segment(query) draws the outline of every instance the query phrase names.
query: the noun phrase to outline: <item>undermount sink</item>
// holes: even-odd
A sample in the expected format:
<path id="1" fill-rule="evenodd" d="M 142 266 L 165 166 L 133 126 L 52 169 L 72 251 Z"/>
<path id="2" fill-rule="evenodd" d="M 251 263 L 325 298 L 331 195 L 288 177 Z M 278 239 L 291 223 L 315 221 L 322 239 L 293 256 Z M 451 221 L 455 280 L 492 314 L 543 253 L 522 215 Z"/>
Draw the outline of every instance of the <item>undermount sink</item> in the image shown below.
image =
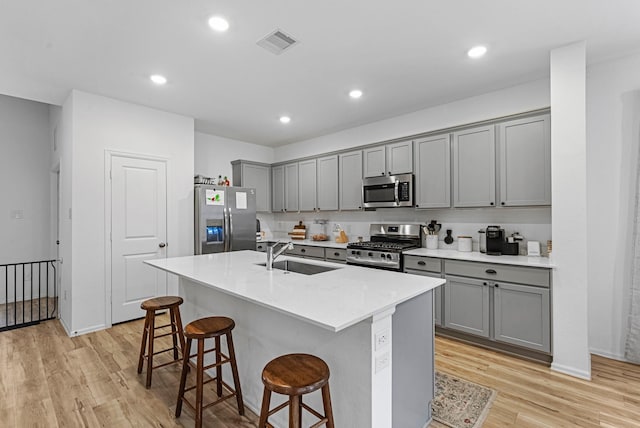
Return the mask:
<path id="1" fill-rule="evenodd" d="M 339 269 L 340 268 L 334 267 L 324 266 L 306 263 L 290 260 L 281 260 L 273 263 L 273 268 L 276 269 L 282 270 L 286 272 L 292 272 L 307 275 L 311 275 Z M 266 263 L 257 263 L 261 266 L 266 266 Z"/>

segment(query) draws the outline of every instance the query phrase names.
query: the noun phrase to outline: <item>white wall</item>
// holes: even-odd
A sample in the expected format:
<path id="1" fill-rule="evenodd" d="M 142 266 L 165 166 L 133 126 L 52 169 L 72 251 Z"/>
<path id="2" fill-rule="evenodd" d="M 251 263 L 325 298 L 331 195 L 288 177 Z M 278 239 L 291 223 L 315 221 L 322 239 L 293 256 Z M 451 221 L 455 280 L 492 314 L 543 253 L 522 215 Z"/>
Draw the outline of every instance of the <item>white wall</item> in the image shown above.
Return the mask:
<path id="1" fill-rule="evenodd" d="M 550 103 L 549 92 L 549 81 L 545 79 L 465 99 L 404 115 L 380 121 L 312 139 L 275 148 L 275 161 L 277 162 L 339 150 L 437 130 L 548 107 Z"/>
<path id="2" fill-rule="evenodd" d="M 633 126 L 633 120 L 637 121 L 640 114 L 640 53 L 623 58 L 594 65 L 588 68 L 587 83 L 587 184 L 589 244 L 588 248 L 589 308 L 589 337 L 591 352 L 623 360 L 626 335 L 630 284 L 632 271 L 631 242 L 633 231 L 633 215 L 636 188 L 635 181 L 638 164 L 639 136 Z"/>
<path id="3" fill-rule="evenodd" d="M 591 364 L 588 346 L 588 326 L 587 303 L 588 299 L 587 254 L 587 214 L 586 119 L 586 44 L 582 42 L 553 50 L 550 59 L 552 121 L 551 125 L 552 187 L 553 261 L 558 265 L 553 274 L 553 303 L 552 307 L 553 321 L 553 358 L 552 369 L 589 379 L 591 375 Z"/>
<path id="4" fill-rule="evenodd" d="M 234 160 L 243 159 L 266 163 L 272 163 L 274 158 L 274 149 L 270 147 L 262 146 L 208 134 L 195 132 L 195 174 L 199 174 L 207 177 L 227 176 L 230 181 L 232 181 L 232 168 L 230 162 Z"/>
<path id="5" fill-rule="evenodd" d="M 109 284 L 105 284 L 106 261 L 104 232 L 105 224 L 105 152 L 109 150 L 168 158 L 168 207 L 167 216 L 168 242 L 172 242 L 168 249 L 168 257 L 192 254 L 193 222 L 194 123 L 193 119 L 74 90 L 63 107 L 63 124 L 71 145 L 71 186 L 65 181 L 65 193 L 71 191 L 70 207 L 72 214 L 70 231 L 72 244 L 71 255 L 73 262 L 71 277 L 65 279 L 71 281 L 72 316 L 71 321 L 63 320 L 70 334 L 79 334 L 106 327 L 106 312 L 105 291 Z M 68 212 L 70 198 L 64 197 L 63 212 Z M 66 161 L 63 157 L 60 168 L 67 172 Z M 172 287 L 177 290 L 177 282 Z"/>
<path id="6" fill-rule="evenodd" d="M 51 250 L 50 199 L 50 175 L 49 162 L 51 151 L 49 132 L 49 108 L 46 104 L 0 95 L 0 147 L 2 151 L 0 158 L 0 221 L 0 233 L 2 244 L 0 248 L 0 264 L 19 262 L 26 262 L 51 259 L 55 257 Z M 23 216 L 19 219 L 14 218 L 17 211 Z"/>

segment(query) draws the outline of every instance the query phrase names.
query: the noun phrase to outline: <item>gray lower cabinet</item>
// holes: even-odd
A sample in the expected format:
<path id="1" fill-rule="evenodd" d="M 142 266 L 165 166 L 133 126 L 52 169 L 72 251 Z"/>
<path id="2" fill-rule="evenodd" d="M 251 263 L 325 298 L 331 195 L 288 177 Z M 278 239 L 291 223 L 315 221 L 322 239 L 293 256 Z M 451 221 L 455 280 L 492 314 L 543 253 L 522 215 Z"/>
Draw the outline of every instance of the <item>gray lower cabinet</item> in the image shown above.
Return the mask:
<path id="1" fill-rule="evenodd" d="M 545 352 L 550 352 L 550 315 L 549 290 L 545 288 L 506 283 L 494 283 L 494 336 L 495 340 Z"/>
<path id="2" fill-rule="evenodd" d="M 490 336 L 490 304 L 489 302 L 490 290 L 486 281 L 476 279 L 452 276 L 447 275 L 445 287 L 445 320 L 444 327 L 487 338 Z"/>
<path id="3" fill-rule="evenodd" d="M 551 324 L 550 301 L 551 273 L 549 269 L 480 262 L 471 262 L 455 260 L 444 260 L 444 269 L 446 281 L 444 300 L 445 317 L 444 328 L 462 332 L 494 341 L 529 349 L 551 355 Z"/>
<path id="4" fill-rule="evenodd" d="M 294 243 L 293 249 L 284 251 L 286 255 L 297 256 L 308 258 L 325 259 L 325 248 L 317 246 L 297 245 Z"/>
<path id="5" fill-rule="evenodd" d="M 440 259 L 435 258 L 409 255 L 403 256 L 404 272 L 411 274 L 436 278 L 442 278 L 442 263 Z M 443 301 L 442 297 L 443 289 L 443 285 L 434 289 L 434 324 L 442 327 L 443 321 L 442 313 L 443 315 Z"/>

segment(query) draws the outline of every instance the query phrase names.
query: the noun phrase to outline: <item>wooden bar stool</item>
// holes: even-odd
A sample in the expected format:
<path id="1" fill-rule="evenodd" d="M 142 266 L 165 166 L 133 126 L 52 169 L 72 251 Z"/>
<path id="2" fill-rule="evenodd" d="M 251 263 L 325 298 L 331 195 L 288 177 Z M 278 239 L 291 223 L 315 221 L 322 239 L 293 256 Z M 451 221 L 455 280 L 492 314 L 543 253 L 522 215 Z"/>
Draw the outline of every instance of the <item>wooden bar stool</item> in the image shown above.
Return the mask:
<path id="1" fill-rule="evenodd" d="M 328 382 L 330 375 L 329 367 L 323 360 L 315 356 L 307 354 L 289 354 L 272 359 L 265 367 L 262 373 L 262 381 L 265 386 L 258 428 L 273 427 L 268 422 L 268 417 L 289 405 L 289 428 L 300 428 L 302 421 L 302 407 L 320 419 L 310 428 L 316 428 L 324 424 L 329 428 L 334 428 L 334 423 Z M 302 402 L 302 395 L 313 392 L 322 389 L 324 415 L 320 414 Z M 270 411 L 270 400 L 272 392 L 290 396 L 288 401 Z"/>
<path id="2" fill-rule="evenodd" d="M 183 360 L 183 366 L 179 389 L 175 416 L 180 417 L 183 401 L 195 411 L 196 427 L 200 428 L 202 424 L 202 414 L 203 410 L 234 396 L 236 397 L 239 414 L 244 416 L 244 407 L 236 360 L 232 337 L 232 331 L 236 323 L 230 318 L 224 317 L 209 317 L 196 320 L 190 323 L 185 327 L 186 349 Z M 215 401 L 203 406 L 203 388 L 205 384 L 216 381 L 216 393 L 219 398 Z M 230 362 L 235 390 L 222 380 L 222 365 Z M 187 373 L 190 366 L 196 369 L 196 385 L 185 389 Z M 215 363 L 204 367 L 204 355 L 211 352 L 215 352 Z M 204 371 L 216 367 L 216 377 L 203 382 Z M 229 357 L 223 354 L 220 347 L 222 334 L 226 336 Z M 185 397 L 185 392 L 196 389 L 195 405 L 189 402 Z M 214 347 L 205 351 L 205 341 L 209 338 L 214 338 Z M 189 355 L 193 339 L 197 340 L 197 354 Z M 223 385 L 230 393 L 223 396 Z M 196 366 L 189 360 L 196 356 Z"/>
<path id="3" fill-rule="evenodd" d="M 179 306 L 183 303 L 183 298 L 176 296 L 162 296 L 147 300 L 141 303 L 141 309 L 146 311 L 145 321 L 139 357 L 138 373 L 142 372 L 143 365 L 145 358 L 147 362 L 146 389 L 150 388 L 152 377 L 152 370 L 158 368 L 181 361 L 178 355 L 178 349 L 183 353 L 184 347 L 183 329 L 180 314 Z M 154 340 L 163 337 L 171 335 L 173 340 L 173 346 L 169 348 L 154 352 Z M 168 309 L 170 314 L 170 323 L 162 326 L 155 327 L 155 317 L 157 311 Z M 153 367 L 153 359 L 155 355 L 173 350 L 173 360 Z M 162 334 L 156 335 L 155 330 L 162 329 L 170 326 L 172 331 Z M 148 347 L 146 355 L 145 350 L 147 345 L 148 338 Z"/>

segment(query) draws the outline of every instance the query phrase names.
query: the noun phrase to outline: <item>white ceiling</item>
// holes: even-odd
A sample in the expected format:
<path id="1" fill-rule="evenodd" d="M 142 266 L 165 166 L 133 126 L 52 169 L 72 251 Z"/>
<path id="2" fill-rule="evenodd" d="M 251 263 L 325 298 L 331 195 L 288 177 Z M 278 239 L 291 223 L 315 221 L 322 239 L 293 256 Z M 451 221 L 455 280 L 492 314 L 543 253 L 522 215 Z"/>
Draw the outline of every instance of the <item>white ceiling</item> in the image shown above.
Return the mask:
<path id="1" fill-rule="evenodd" d="M 550 49 L 585 39 L 590 63 L 640 50 L 640 0 L 451 0 L 242 0 L 1 0 L 0 5 L 0 93 L 59 105 L 73 88 L 152 107 L 196 118 L 196 130 L 258 144 L 275 146 L 301 140 L 548 76 Z M 278 27 L 301 42 L 278 57 L 257 46 L 256 42 Z M 213 14 L 225 15 L 232 27 L 224 34 L 212 32 L 206 21 Z M 484 58 L 471 61 L 465 53 L 474 44 L 486 44 L 490 50 Z M 154 73 L 164 74 L 170 82 L 163 87 L 155 87 L 147 77 Z M 348 91 L 356 87 L 365 92 L 357 102 L 348 98 Z M 291 115 L 292 122 L 283 126 L 277 119 L 284 114 Z"/>

